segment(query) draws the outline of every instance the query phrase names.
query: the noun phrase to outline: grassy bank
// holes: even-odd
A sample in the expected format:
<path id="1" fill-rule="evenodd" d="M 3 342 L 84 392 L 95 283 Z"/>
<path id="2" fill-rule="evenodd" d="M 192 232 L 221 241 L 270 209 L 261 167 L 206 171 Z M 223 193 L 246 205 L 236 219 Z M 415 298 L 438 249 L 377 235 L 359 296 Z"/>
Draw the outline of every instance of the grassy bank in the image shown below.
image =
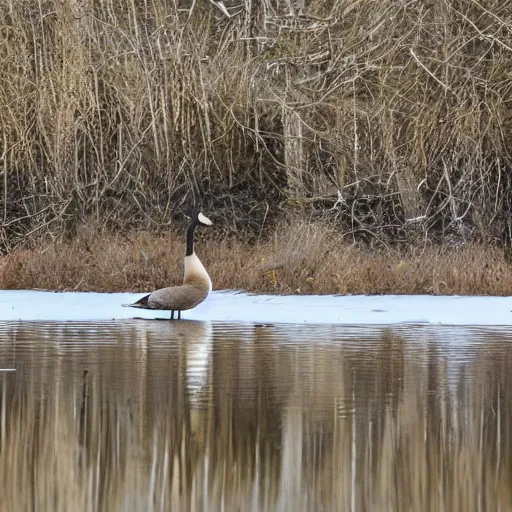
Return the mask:
<path id="1" fill-rule="evenodd" d="M 281 224 L 272 237 L 249 244 L 234 238 L 216 239 L 212 231 L 200 233 L 195 249 L 211 275 L 215 289 L 242 289 L 253 292 L 317 294 L 432 294 L 507 295 L 512 294 L 512 269 L 506 249 L 475 244 L 456 247 L 426 245 L 399 251 L 384 247 L 371 250 L 364 245 L 357 245 L 331 228 L 321 224 L 296 221 Z M 105 231 L 89 225 L 78 230 L 71 240 L 42 240 L 31 246 L 13 251 L 0 259 L 0 288 L 24 289 L 29 288 L 84 291 L 145 291 L 181 283 L 184 246 L 183 234 L 171 232 L 163 236 L 145 231 L 135 231 L 128 235 Z"/>
<path id="2" fill-rule="evenodd" d="M 157 0 L 151 2 L 24 0 L 10 3 L 0 13 L 0 250 L 4 253 L 38 236 L 67 234 L 91 217 L 108 230 L 151 229 L 165 224 L 195 197 L 203 196 L 209 207 L 223 215 L 227 233 L 271 231 L 283 211 L 298 208 L 303 214 L 334 217 L 340 227 L 366 243 L 376 237 L 390 244 L 422 240 L 509 243 L 512 231 L 512 108 L 512 13 L 506 2 L 469 0 L 418 2 L 383 0 L 306 1 L 303 13 L 293 9 L 290 1 L 225 2 L 228 16 L 210 2 L 190 2 L 189 10 L 180 2 Z"/>

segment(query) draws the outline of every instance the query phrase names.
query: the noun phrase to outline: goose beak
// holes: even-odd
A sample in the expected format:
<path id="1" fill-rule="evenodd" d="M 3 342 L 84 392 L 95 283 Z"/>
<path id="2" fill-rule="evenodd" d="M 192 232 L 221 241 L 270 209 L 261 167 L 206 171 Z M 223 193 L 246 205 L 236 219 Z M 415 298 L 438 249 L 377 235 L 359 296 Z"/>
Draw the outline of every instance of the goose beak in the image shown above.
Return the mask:
<path id="1" fill-rule="evenodd" d="M 198 221 L 202 224 L 207 226 L 211 226 L 213 225 L 212 221 L 200 212 L 198 215 Z"/>

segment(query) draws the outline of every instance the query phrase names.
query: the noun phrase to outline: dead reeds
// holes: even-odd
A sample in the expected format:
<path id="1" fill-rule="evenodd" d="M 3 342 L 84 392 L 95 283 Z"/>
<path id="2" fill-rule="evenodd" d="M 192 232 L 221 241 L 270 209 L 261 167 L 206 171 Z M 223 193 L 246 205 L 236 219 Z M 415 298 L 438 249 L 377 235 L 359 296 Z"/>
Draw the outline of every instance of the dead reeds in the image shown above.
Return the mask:
<path id="1" fill-rule="evenodd" d="M 371 249 L 362 244 L 356 244 L 326 225 L 295 220 L 280 224 L 273 237 L 249 244 L 236 238 L 215 238 L 215 233 L 198 233 L 207 237 L 197 242 L 196 250 L 212 278 L 215 289 L 241 289 L 253 292 L 281 294 L 367 294 L 510 295 L 512 288 L 512 269 L 506 249 L 474 243 L 458 246 L 438 246 L 429 244 L 400 250 L 384 247 Z M 145 231 L 133 232 L 129 235 L 108 231 L 89 225 L 78 230 L 71 240 L 42 241 L 13 251 L 0 259 L 0 289 L 40 289 L 86 291 L 146 291 L 181 283 L 184 248 L 183 235 L 172 231 L 164 236 Z"/>
<path id="2" fill-rule="evenodd" d="M 36 235 L 69 232 L 89 218 L 112 229 L 144 228 L 161 229 L 192 195 L 203 195 L 224 217 L 230 232 L 261 232 L 285 207 L 334 215 L 342 229 L 359 239 L 408 242 L 420 239 L 503 241 L 512 239 L 511 204 L 512 75 L 512 14 L 506 3 L 487 0 L 412 2 L 401 0 L 327 2 L 304 0 L 300 13 L 289 1 L 224 2 L 224 11 L 213 2 L 120 2 L 116 0 L 69 2 L 26 0 L 6 3 L 0 14 L 2 58 L 0 64 L 0 246 L 4 252 Z"/>

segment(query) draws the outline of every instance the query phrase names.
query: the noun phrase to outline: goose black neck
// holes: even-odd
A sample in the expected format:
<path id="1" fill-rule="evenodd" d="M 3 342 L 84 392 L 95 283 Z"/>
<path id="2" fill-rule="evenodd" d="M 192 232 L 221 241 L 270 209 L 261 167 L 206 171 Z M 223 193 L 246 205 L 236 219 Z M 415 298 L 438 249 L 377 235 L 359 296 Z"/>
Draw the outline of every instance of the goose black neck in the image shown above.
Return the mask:
<path id="1" fill-rule="evenodd" d="M 193 254 L 194 250 L 194 232 L 198 222 L 193 220 L 190 224 L 187 231 L 186 257 L 187 256 L 191 256 Z"/>

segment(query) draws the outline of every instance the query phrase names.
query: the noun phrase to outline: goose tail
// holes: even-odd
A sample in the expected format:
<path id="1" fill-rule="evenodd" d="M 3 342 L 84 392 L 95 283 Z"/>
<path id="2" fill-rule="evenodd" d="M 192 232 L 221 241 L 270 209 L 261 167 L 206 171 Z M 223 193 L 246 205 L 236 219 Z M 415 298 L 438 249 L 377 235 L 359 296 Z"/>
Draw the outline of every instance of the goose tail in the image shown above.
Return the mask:
<path id="1" fill-rule="evenodd" d="M 122 304 L 123 307 L 130 307 L 147 309 L 148 307 L 148 302 L 149 294 L 140 299 L 134 303 L 130 304 Z"/>

